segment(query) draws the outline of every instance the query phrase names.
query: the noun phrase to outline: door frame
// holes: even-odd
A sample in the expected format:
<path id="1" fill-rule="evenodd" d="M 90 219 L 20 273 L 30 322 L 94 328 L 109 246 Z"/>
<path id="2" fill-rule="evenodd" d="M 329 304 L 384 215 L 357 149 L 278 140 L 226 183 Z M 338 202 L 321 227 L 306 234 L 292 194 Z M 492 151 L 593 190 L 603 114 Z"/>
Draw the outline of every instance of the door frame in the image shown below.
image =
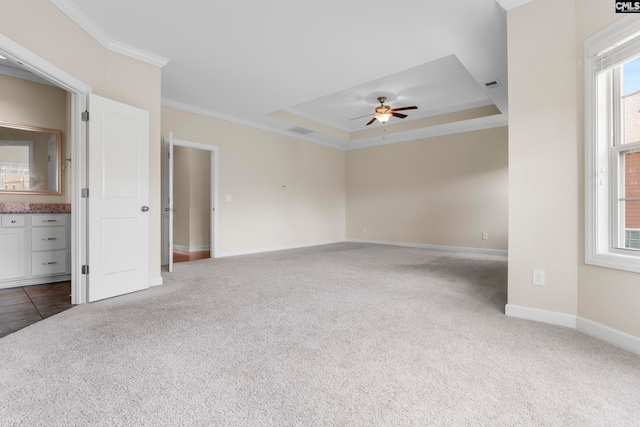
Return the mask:
<path id="1" fill-rule="evenodd" d="M 72 162 L 69 166 L 71 167 L 71 187 L 70 192 L 71 216 L 71 304 L 79 304 L 87 302 L 86 281 L 86 276 L 82 274 L 81 269 L 86 262 L 87 246 L 87 201 L 81 197 L 81 189 L 86 187 L 87 179 L 87 130 L 86 125 L 81 119 L 81 113 L 86 110 L 88 94 L 92 93 L 92 88 L 68 73 L 0 33 L 0 52 L 7 58 L 16 62 L 24 68 L 70 93 L 71 102 L 69 139 Z"/>
<path id="2" fill-rule="evenodd" d="M 219 147 L 208 144 L 172 138 L 173 146 L 177 146 L 197 149 L 210 152 L 211 159 L 210 188 L 210 198 L 212 211 L 210 213 L 210 246 L 211 244 L 210 258 L 217 258 L 219 253 L 219 210 L 218 195 L 219 173 Z M 163 201 L 161 206 L 166 207 L 169 198 L 168 189 L 169 170 L 168 166 L 168 162 L 174 160 L 168 158 L 170 138 L 165 137 L 163 151 L 163 164 L 164 168 L 163 177 Z M 168 217 L 168 212 L 163 217 L 163 246 L 167 247 L 169 230 Z M 168 252 L 162 256 L 162 265 L 168 265 L 170 253 Z"/>

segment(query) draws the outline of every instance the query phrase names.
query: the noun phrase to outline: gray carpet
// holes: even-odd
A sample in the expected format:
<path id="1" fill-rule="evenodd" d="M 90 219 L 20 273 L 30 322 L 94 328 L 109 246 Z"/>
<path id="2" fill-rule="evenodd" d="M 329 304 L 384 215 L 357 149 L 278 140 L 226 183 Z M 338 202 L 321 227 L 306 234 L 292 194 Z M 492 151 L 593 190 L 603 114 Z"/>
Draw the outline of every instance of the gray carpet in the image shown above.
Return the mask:
<path id="1" fill-rule="evenodd" d="M 507 257 L 374 245 L 346 243 L 288 251 L 178 264 L 173 274 L 164 274 L 165 286 L 72 309 L 0 339 L 0 425 L 41 426 L 99 425 L 148 426 L 357 426 L 502 425 L 569 426 L 640 425 L 640 356 L 614 347 L 574 330 L 505 317 Z"/>

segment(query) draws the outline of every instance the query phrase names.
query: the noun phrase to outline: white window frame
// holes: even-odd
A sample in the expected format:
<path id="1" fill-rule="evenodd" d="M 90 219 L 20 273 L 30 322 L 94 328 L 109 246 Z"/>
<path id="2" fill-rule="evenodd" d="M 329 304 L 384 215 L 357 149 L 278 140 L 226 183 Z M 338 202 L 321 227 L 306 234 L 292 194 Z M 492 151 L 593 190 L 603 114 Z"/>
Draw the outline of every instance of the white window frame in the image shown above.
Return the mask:
<path id="1" fill-rule="evenodd" d="M 620 212 L 619 212 L 621 184 L 619 171 L 620 165 L 620 153 L 636 148 L 638 144 L 614 145 L 615 137 L 623 137 L 617 124 L 619 111 L 611 103 L 615 83 L 611 72 L 600 72 L 632 59 L 640 54 L 640 22 L 633 16 L 624 18 L 585 41 L 585 249 L 585 263 L 598 266 L 640 273 L 640 251 L 619 248 Z"/>

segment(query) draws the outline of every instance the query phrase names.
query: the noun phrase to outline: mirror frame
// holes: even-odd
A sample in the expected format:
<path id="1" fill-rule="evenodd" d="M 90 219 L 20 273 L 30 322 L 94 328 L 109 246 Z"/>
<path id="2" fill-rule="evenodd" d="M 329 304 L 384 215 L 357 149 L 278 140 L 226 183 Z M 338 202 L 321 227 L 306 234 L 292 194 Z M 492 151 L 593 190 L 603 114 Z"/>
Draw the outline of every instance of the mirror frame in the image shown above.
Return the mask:
<path id="1" fill-rule="evenodd" d="M 0 195 L 62 195 L 62 131 L 60 130 L 38 127 L 34 126 L 17 124 L 13 123 L 0 121 L 0 127 L 36 132 L 54 134 L 56 138 L 56 163 L 58 167 L 56 176 L 57 184 L 57 190 L 27 190 L 21 191 L 0 189 Z"/>

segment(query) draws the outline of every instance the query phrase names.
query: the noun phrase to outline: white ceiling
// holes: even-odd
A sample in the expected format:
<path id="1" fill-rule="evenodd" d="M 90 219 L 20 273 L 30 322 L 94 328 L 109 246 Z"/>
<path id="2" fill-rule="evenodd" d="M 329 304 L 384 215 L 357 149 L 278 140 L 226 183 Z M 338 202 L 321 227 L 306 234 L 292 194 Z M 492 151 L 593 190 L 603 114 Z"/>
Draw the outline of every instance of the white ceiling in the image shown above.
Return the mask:
<path id="1" fill-rule="evenodd" d="M 507 102 L 506 35 L 504 14 L 496 0 L 462 0 L 458 2 L 355 0 L 326 0 L 322 2 L 306 2 L 298 0 L 245 1 L 165 0 L 51 0 L 107 47 L 162 64 L 167 58 L 162 77 L 163 103 L 287 134 L 294 124 L 275 119 L 268 114 L 283 110 L 349 132 L 365 129 L 366 120 L 348 120 L 374 111 L 377 96 L 386 95 L 392 108 L 416 104 L 420 109 L 408 112 L 407 121 L 442 113 L 493 104 L 503 113 L 456 126 L 411 132 L 391 138 L 392 142 L 438 133 L 506 125 Z M 351 141 L 314 132 L 302 138 L 349 149 Z M 483 83 L 499 79 L 501 87 L 487 90 Z"/>

